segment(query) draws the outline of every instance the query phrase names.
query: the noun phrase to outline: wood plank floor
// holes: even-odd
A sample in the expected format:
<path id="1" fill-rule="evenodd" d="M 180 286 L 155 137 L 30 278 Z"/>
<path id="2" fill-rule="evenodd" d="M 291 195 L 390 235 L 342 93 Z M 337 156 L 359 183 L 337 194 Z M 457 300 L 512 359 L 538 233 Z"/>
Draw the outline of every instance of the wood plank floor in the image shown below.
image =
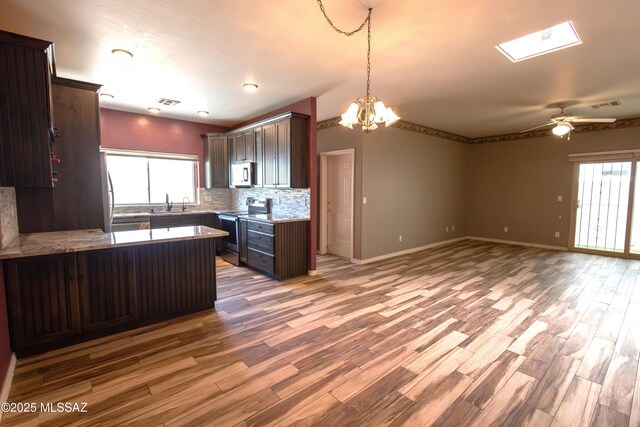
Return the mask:
<path id="1" fill-rule="evenodd" d="M 58 425 L 233 426 L 276 425 L 368 426 L 395 425 L 483 426 L 494 425 L 566 426 L 623 426 L 640 424 L 640 385 L 638 366 L 640 351 L 640 262 L 608 257 L 551 251 L 473 241 L 467 241 L 359 267 L 332 256 L 319 257 L 317 276 L 277 282 L 245 269 L 222 263 L 218 271 L 220 300 L 214 310 L 18 361 L 10 396 L 10 402 L 87 402 L 88 413 L 5 414 L 1 425 L 32 424 Z"/>

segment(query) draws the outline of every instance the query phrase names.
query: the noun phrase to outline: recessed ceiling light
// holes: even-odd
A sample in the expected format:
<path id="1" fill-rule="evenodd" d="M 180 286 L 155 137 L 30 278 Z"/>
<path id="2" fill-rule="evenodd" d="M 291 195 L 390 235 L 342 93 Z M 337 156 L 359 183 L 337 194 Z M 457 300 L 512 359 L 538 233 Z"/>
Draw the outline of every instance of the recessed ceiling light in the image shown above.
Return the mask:
<path id="1" fill-rule="evenodd" d="M 100 98 L 107 99 L 113 99 L 114 97 L 114 95 L 107 93 L 101 93 L 100 96 Z"/>
<path id="2" fill-rule="evenodd" d="M 258 89 L 258 85 L 254 83 L 244 83 L 243 86 L 244 89 L 249 92 L 253 92 L 257 90 Z"/>
<path id="3" fill-rule="evenodd" d="M 122 49 L 114 49 L 111 51 L 114 56 L 120 59 L 131 59 L 134 55 L 129 51 Z"/>
<path id="4" fill-rule="evenodd" d="M 203 110 L 199 110 L 198 112 L 197 110 L 197 114 L 203 117 L 207 117 L 210 113 L 207 111 Z"/>
<path id="5" fill-rule="evenodd" d="M 149 107 L 148 110 L 153 113 L 157 113 L 156 114 L 160 112 L 161 110 L 159 108 L 153 107 Z"/>
<path id="6" fill-rule="evenodd" d="M 517 62 L 573 46 L 578 45 L 582 43 L 571 21 L 567 21 L 560 24 L 524 36 L 501 44 L 495 47 L 513 62 Z"/>

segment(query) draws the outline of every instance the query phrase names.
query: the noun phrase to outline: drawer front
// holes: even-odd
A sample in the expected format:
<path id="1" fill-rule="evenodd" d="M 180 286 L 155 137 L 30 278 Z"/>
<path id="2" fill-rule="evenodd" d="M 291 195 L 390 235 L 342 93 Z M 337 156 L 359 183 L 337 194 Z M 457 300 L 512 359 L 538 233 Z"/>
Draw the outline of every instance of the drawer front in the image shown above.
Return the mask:
<path id="1" fill-rule="evenodd" d="M 273 255 L 274 253 L 274 235 L 266 234 L 250 230 L 248 233 L 248 247 Z"/>
<path id="2" fill-rule="evenodd" d="M 196 225 L 200 225 L 200 215 L 176 215 L 172 216 L 154 216 L 150 217 L 150 224 L 152 228 L 163 227 L 181 226 Z"/>
<path id="3" fill-rule="evenodd" d="M 258 269 L 270 274 L 274 274 L 274 257 L 271 255 L 265 254 L 250 248 L 248 250 L 248 265 L 249 267 Z"/>
<path id="4" fill-rule="evenodd" d="M 264 233 L 270 234 L 274 234 L 274 224 L 260 222 L 252 221 L 248 221 L 248 229 L 251 230 L 258 231 Z"/>

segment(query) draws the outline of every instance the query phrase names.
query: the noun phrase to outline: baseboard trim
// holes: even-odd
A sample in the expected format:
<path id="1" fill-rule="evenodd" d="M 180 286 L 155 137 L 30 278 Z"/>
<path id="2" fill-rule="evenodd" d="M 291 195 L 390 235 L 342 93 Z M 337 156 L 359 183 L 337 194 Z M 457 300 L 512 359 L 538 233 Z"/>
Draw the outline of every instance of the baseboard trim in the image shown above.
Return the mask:
<path id="1" fill-rule="evenodd" d="M 563 251 L 568 251 L 567 247 L 547 245 L 533 243 L 514 241 L 498 239 L 488 238 L 473 236 L 467 236 L 467 239 L 497 243 L 513 245 L 531 247 L 537 248 L 554 250 Z"/>
<path id="2" fill-rule="evenodd" d="M 461 237 L 443 241 L 437 242 L 422 246 L 408 249 L 375 257 L 371 258 L 363 259 L 357 259 L 353 258 L 351 262 L 359 265 L 371 263 L 399 256 L 417 252 L 428 249 L 441 246 L 460 241 L 468 239 L 466 237 Z"/>
<path id="3" fill-rule="evenodd" d="M 0 403 L 7 402 L 8 399 L 14 373 L 17 360 L 15 354 L 16 353 L 12 353 L 9 366 L 6 373 L 2 387 L 0 390 Z M 3 413 L 4 412 L 0 411 L 0 420 L 1 422 Z"/>

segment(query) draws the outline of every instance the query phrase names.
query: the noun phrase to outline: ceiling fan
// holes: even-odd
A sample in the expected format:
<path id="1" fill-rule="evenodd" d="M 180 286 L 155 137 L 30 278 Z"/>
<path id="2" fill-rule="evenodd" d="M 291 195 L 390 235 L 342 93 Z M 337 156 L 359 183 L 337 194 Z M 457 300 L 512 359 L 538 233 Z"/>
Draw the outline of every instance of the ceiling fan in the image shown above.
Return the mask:
<path id="1" fill-rule="evenodd" d="M 568 105 L 563 103 L 556 106 L 561 109 L 560 114 L 552 115 L 549 122 L 520 132 L 522 133 L 549 126 L 555 125 L 552 130 L 553 135 L 562 137 L 568 134 L 568 141 L 570 138 L 570 131 L 574 129 L 573 123 L 611 123 L 615 121 L 615 118 L 593 118 L 581 116 L 577 116 L 570 112 L 565 112 L 564 110 Z"/>

